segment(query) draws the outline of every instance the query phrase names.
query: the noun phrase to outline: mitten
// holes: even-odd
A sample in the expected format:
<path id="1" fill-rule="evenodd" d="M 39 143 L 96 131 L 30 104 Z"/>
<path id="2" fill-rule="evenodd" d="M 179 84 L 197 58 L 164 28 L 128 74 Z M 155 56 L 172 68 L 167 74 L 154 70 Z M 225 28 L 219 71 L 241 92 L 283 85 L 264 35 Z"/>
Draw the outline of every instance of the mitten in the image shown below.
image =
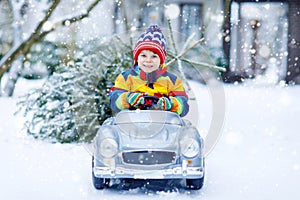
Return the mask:
<path id="1" fill-rule="evenodd" d="M 162 110 L 167 110 L 165 111 L 171 110 L 171 109 L 173 105 L 173 104 L 172 100 L 167 97 L 161 97 L 157 102 L 157 106 L 156 104 L 157 109 Z"/>
<path id="2" fill-rule="evenodd" d="M 144 96 L 143 98 L 144 94 L 142 93 L 137 92 L 135 93 L 128 93 L 127 98 L 126 98 L 128 103 L 129 103 L 130 106 L 136 107 L 140 105 L 144 104 Z"/>

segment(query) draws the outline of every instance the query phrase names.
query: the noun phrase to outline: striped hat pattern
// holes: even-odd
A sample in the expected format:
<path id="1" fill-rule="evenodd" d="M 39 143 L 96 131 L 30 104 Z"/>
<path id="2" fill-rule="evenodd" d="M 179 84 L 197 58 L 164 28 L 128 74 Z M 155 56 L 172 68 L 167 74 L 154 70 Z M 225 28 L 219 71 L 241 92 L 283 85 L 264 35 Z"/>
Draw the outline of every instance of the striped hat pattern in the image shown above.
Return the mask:
<path id="1" fill-rule="evenodd" d="M 137 63 L 137 58 L 141 51 L 146 50 L 150 50 L 156 53 L 160 58 L 160 63 L 163 64 L 166 58 L 166 40 L 160 28 L 156 25 L 151 25 L 139 38 L 137 42 L 133 52 L 134 58 L 135 63 Z"/>

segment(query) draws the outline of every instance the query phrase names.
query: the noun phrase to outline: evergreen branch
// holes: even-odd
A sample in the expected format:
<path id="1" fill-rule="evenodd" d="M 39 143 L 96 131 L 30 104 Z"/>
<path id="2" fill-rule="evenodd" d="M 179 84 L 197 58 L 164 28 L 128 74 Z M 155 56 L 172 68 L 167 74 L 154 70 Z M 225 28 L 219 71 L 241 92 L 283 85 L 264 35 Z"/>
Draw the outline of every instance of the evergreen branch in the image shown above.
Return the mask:
<path id="1" fill-rule="evenodd" d="M 173 62 L 177 61 L 178 63 L 178 68 L 183 80 L 187 86 L 189 91 L 190 89 L 191 91 L 191 88 L 187 80 L 183 70 L 181 60 L 179 59 L 178 59 Z M 174 37 L 173 32 L 172 26 L 171 25 L 171 21 L 169 17 L 168 20 L 168 24 L 170 31 L 171 41 L 174 48 L 175 54 L 178 55 L 177 47 L 176 46 Z"/>
<path id="2" fill-rule="evenodd" d="M 126 48 L 130 49 L 130 51 L 132 47 L 130 46 L 132 45 L 129 45 L 123 41 L 120 37 L 121 36 L 116 36 L 116 39 L 119 43 L 120 41 L 120 44 Z M 130 40 L 132 38 L 130 35 Z"/>
<path id="3" fill-rule="evenodd" d="M 170 18 L 167 19 L 168 25 L 168 27 L 170 31 L 170 34 L 172 45 L 174 49 L 175 54 L 177 55 L 178 53 L 174 37 L 173 32 L 173 31 Z"/>
<path id="4" fill-rule="evenodd" d="M 207 63 L 199 62 L 192 61 L 188 59 L 181 59 L 181 60 L 190 64 L 193 65 L 201 67 L 208 68 L 212 70 L 220 71 L 225 72 L 226 70 L 225 68 L 214 65 L 211 65 Z"/>
<path id="5" fill-rule="evenodd" d="M 194 48 L 199 44 L 204 41 L 204 38 L 201 38 L 201 39 L 197 41 L 192 45 L 188 48 L 184 50 L 179 55 L 175 57 L 170 61 L 166 64 L 167 67 L 173 64 L 178 60 L 180 59 L 187 53 L 192 49 Z"/>
<path id="6" fill-rule="evenodd" d="M 188 48 L 189 44 L 191 43 L 193 38 L 195 37 L 195 33 L 193 32 L 187 39 L 184 44 L 182 50 L 182 51 Z"/>

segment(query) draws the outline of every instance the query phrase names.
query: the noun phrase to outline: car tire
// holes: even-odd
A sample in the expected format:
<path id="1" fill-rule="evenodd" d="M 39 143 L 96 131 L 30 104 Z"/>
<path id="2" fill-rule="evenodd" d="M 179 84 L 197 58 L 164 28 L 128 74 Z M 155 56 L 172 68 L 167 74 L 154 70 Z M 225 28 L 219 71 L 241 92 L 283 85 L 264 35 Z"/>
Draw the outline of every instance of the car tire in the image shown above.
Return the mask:
<path id="1" fill-rule="evenodd" d="M 95 177 L 94 172 L 92 177 L 93 181 L 93 184 L 96 189 L 101 190 L 108 186 L 109 182 L 109 180 L 103 178 L 99 178 Z"/>
<path id="2" fill-rule="evenodd" d="M 96 189 L 101 190 L 107 187 L 108 187 L 109 183 L 110 183 L 110 179 L 100 178 L 96 177 L 93 170 L 94 166 L 94 157 L 92 160 L 92 180 L 93 184 Z"/>
<path id="3" fill-rule="evenodd" d="M 204 174 L 203 172 L 203 177 L 199 179 L 186 179 L 186 188 L 190 190 L 199 190 L 203 187 L 204 183 L 205 172 Z M 203 160 L 203 171 L 205 168 L 205 160 Z"/>
<path id="4" fill-rule="evenodd" d="M 203 187 L 204 181 L 204 175 L 202 178 L 198 179 L 187 179 L 186 182 L 186 188 L 190 190 L 199 190 Z"/>

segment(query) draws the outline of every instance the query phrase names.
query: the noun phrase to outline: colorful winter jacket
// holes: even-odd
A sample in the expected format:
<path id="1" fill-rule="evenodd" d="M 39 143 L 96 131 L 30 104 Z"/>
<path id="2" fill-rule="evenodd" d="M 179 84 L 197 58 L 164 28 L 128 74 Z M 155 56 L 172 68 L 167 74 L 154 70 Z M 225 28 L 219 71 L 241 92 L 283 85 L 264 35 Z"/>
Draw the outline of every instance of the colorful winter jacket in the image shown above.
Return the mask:
<path id="1" fill-rule="evenodd" d="M 131 69 L 125 71 L 118 76 L 115 81 L 115 85 L 111 89 L 109 94 L 110 96 L 110 104 L 113 111 L 118 112 L 124 109 L 129 109 L 129 105 L 126 99 L 128 94 L 131 92 L 139 92 L 144 93 L 150 96 L 162 97 L 163 96 L 169 97 L 172 101 L 173 105 L 170 111 L 175 112 L 181 116 L 185 116 L 189 111 L 188 98 L 181 80 L 177 76 L 173 74 L 168 72 L 166 66 L 164 69 L 160 69 L 150 73 L 146 73 L 139 69 L 138 65 L 134 65 Z"/>

